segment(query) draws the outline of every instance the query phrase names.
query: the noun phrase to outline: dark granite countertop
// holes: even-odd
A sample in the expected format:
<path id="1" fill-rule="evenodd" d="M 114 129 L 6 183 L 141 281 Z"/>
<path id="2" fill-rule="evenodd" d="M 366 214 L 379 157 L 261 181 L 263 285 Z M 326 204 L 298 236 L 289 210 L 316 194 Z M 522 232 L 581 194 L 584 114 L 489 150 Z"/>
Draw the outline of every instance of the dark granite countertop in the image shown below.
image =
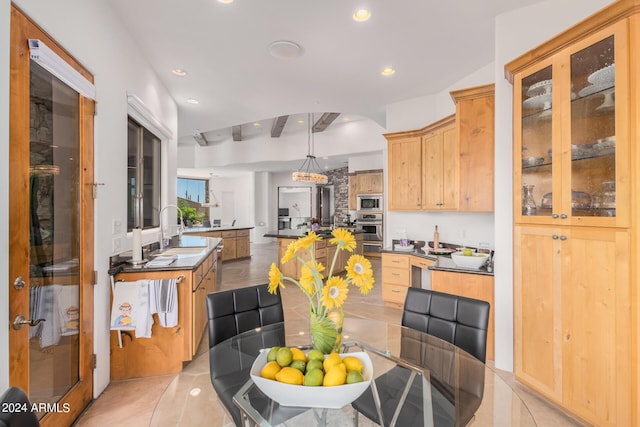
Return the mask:
<path id="1" fill-rule="evenodd" d="M 284 230 L 270 231 L 264 234 L 264 237 L 280 238 L 295 239 L 306 236 L 307 232 L 297 229 L 282 229 Z M 322 229 L 315 232 L 324 238 L 332 237 L 330 229 Z M 347 227 L 340 227 L 348 230 L 354 234 L 359 234 L 364 232 L 361 230 L 357 230 Z"/>
<path id="2" fill-rule="evenodd" d="M 449 255 L 436 255 L 428 252 L 428 248 L 420 247 L 412 251 L 396 250 L 392 248 L 384 248 L 380 251 L 383 253 L 389 253 L 407 255 L 411 255 L 436 261 L 429 268 L 429 270 L 447 271 L 452 272 L 474 274 L 489 275 L 493 277 L 494 273 L 487 270 L 486 265 L 478 269 L 466 268 L 459 267 L 454 263 Z"/>
<path id="3" fill-rule="evenodd" d="M 185 229 L 184 234 L 200 232 L 205 232 L 228 231 L 252 229 L 253 229 L 253 226 L 220 226 L 218 227 L 190 227 Z"/>
<path id="4" fill-rule="evenodd" d="M 175 236 L 172 239 L 169 247 L 161 251 L 157 249 L 157 244 L 153 244 L 155 249 L 147 250 L 145 249 L 143 258 L 151 260 L 160 255 L 173 253 L 176 248 L 187 248 L 184 253 L 174 253 L 176 258 L 171 264 L 164 266 L 149 266 L 145 263 L 134 265 L 130 263 L 131 257 L 131 250 L 110 258 L 110 267 L 109 274 L 114 275 L 119 273 L 123 273 L 184 270 L 194 270 L 205 260 L 207 256 L 221 244 L 223 239 L 208 237 L 183 235 L 182 237 Z"/>

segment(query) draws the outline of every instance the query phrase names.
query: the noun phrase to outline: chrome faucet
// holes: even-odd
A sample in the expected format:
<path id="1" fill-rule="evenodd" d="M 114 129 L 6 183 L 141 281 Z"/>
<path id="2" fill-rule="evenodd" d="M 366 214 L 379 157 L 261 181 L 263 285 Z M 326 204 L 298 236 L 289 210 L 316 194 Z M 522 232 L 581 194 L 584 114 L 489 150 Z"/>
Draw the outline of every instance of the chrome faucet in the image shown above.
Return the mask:
<path id="1" fill-rule="evenodd" d="M 179 235 L 181 238 L 185 227 L 184 224 L 183 213 L 181 209 L 176 205 L 170 204 L 162 208 L 159 213 L 159 226 L 160 230 L 159 235 L 159 239 L 160 249 L 164 249 L 168 246 L 168 242 L 165 243 L 165 239 L 163 225 L 162 215 L 165 210 L 170 207 L 175 207 L 180 215 L 180 222 Z"/>

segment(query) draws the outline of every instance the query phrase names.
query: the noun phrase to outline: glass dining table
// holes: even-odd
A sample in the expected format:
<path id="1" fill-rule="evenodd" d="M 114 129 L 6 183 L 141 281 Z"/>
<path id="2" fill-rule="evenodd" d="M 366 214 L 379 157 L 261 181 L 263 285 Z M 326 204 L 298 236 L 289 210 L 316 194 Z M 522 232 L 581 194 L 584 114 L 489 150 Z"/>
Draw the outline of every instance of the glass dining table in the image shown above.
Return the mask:
<path id="1" fill-rule="evenodd" d="M 505 381 L 482 362 L 450 343 L 412 329 L 375 320 L 356 318 L 345 318 L 343 329 L 343 351 L 364 351 L 368 353 L 373 365 L 374 377 L 395 372 L 401 365 L 409 372 L 414 372 L 422 390 L 417 403 L 420 415 L 413 425 L 436 426 L 460 426 L 470 424 L 484 426 L 536 426 L 535 421 L 525 404 Z M 308 321 L 296 320 L 277 324 L 245 332 L 221 343 L 195 358 L 169 385 L 160 398 L 152 416 L 151 426 L 189 426 L 193 425 L 230 426 L 235 424 L 220 401 L 226 399 L 226 403 L 237 407 L 247 425 L 271 426 L 280 425 L 379 426 L 349 404 L 340 409 L 284 407 L 266 397 L 253 383 L 249 375 L 250 367 L 261 349 L 273 346 L 298 346 L 304 348 L 309 345 Z M 370 387 L 364 394 L 372 405 L 373 419 L 381 406 L 386 426 L 393 422 L 394 409 L 389 410 L 389 405 L 397 406 L 398 402 L 408 405 L 410 380 L 404 394 L 402 388 L 392 396 L 384 391 L 384 386 Z M 227 381 L 231 378 L 234 385 L 232 396 L 218 397 L 211 383 L 219 380 Z M 416 406 L 415 398 L 411 405 Z"/>

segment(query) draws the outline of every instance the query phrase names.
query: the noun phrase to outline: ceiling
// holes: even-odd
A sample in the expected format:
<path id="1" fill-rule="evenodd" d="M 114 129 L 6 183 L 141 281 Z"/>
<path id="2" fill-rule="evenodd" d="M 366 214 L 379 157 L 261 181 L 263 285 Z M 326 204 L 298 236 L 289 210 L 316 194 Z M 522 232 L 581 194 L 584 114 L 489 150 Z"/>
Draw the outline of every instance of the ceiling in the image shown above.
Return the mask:
<path id="1" fill-rule="evenodd" d="M 494 16 L 543 0 L 465 0 L 443 1 L 405 0 L 382 1 L 364 0 L 236 0 L 228 5 L 215 0 L 111 0 L 113 7 L 178 105 L 179 144 L 196 144 L 193 133 L 201 132 L 212 143 L 232 138 L 232 126 L 242 125 L 243 136 L 249 137 L 254 123 L 261 122 L 271 130 L 273 118 L 291 115 L 283 132 L 294 124 L 297 116 L 315 112 L 316 121 L 323 112 L 343 113 L 336 120 L 348 115 L 373 120 L 384 128 L 386 124 L 385 106 L 390 103 L 439 92 L 494 60 Z M 269 54 L 268 45 L 277 40 L 293 41 L 302 47 L 302 55 L 293 59 L 276 58 Z M 354 11 L 364 8 L 371 10 L 371 18 L 364 23 L 352 20 Z M 176 67 L 187 71 L 187 76 L 179 77 L 171 74 Z M 391 76 L 380 75 L 385 67 L 392 67 L 397 71 Z M 188 102 L 189 98 L 199 100 L 197 106 Z"/>

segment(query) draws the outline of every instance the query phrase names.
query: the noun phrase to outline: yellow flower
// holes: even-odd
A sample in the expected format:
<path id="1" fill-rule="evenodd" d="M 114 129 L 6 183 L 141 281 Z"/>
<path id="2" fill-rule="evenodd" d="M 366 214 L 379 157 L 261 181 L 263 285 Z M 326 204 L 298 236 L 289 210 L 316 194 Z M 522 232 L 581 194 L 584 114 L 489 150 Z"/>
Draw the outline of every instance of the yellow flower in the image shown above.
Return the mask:
<path id="1" fill-rule="evenodd" d="M 348 294 L 348 284 L 342 277 L 332 277 L 327 280 L 327 284 L 323 287 L 321 300 L 323 305 L 328 309 L 331 309 L 335 307 L 341 307 L 344 303 Z"/>
<path id="2" fill-rule="evenodd" d="M 346 268 L 348 278 L 353 284 L 359 288 L 361 293 L 365 295 L 372 289 L 374 282 L 373 273 L 370 261 L 361 255 L 352 255 L 349 259 Z"/>
<path id="3" fill-rule="evenodd" d="M 296 249 L 295 246 L 296 241 L 292 241 L 287 247 L 283 256 L 281 259 L 281 263 L 283 264 L 293 259 L 295 256 Z"/>
<path id="4" fill-rule="evenodd" d="M 282 276 L 280 271 L 274 262 L 272 263 L 269 271 L 269 280 L 268 293 L 275 294 L 279 286 L 283 288 L 285 287 L 282 281 Z"/>
<path id="5" fill-rule="evenodd" d="M 314 243 L 316 241 L 322 240 L 322 237 L 317 235 L 314 231 L 310 231 L 307 236 L 299 238 L 295 242 L 295 251 L 297 252 L 298 250 L 310 248 Z"/>
<path id="6" fill-rule="evenodd" d="M 316 284 L 316 279 L 312 271 L 317 271 L 321 279 L 323 279 L 322 271 L 326 268 L 320 263 L 309 260 L 301 268 L 301 273 L 299 281 L 302 286 L 306 292 L 310 295 L 314 295 L 316 291 L 315 282 Z"/>
<path id="7" fill-rule="evenodd" d="M 354 236 L 350 231 L 343 229 L 340 228 L 332 230 L 332 235 L 335 237 L 330 240 L 330 244 L 336 245 L 340 249 L 344 249 L 352 253 L 356 246 L 356 241 Z"/>

